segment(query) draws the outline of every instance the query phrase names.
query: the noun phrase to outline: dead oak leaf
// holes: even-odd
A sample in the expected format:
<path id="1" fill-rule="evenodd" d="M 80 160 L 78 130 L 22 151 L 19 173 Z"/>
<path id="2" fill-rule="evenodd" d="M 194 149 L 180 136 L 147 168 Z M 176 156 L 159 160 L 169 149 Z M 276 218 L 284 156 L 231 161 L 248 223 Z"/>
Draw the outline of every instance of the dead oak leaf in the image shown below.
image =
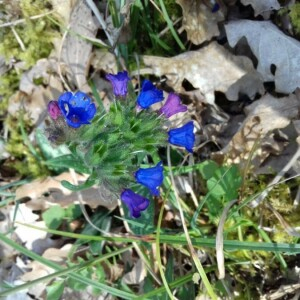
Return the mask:
<path id="1" fill-rule="evenodd" d="M 136 263 L 133 268 L 130 272 L 125 274 L 122 279 L 122 283 L 127 284 L 138 284 L 142 282 L 146 276 L 147 274 L 146 269 L 144 263 L 140 258 Z"/>
<path id="2" fill-rule="evenodd" d="M 187 33 L 187 37 L 193 44 L 198 45 L 204 42 L 209 40 L 213 37 L 219 35 L 218 22 L 222 21 L 224 20 L 224 16 L 221 10 L 213 13 L 211 7 L 205 5 L 202 1 L 184 0 L 177 0 L 176 2 L 181 6 L 183 15 L 182 27 Z"/>
<path id="3" fill-rule="evenodd" d="M 49 177 L 42 179 L 37 179 L 27 184 L 20 186 L 16 191 L 16 199 L 30 198 L 30 200 L 26 202 L 26 206 L 33 210 L 45 210 L 54 204 L 58 204 L 63 207 L 66 207 L 74 203 L 78 203 L 78 196 L 62 186 L 60 181 L 65 180 L 73 182 L 72 176 L 67 171 L 55 177 Z M 109 191 L 103 184 L 99 186 L 88 189 L 81 192 L 83 198 L 83 202 L 93 208 L 100 206 L 104 206 L 111 210 L 117 206 L 117 196 Z M 87 178 L 87 176 L 76 174 L 79 183 L 84 182 Z M 46 194 L 51 194 L 47 197 L 43 196 Z"/>
<path id="4" fill-rule="evenodd" d="M 182 86 L 183 81 L 186 80 L 205 97 L 207 103 L 214 105 L 215 96 L 213 92 L 218 91 L 225 93 L 229 100 L 237 100 L 239 94 L 246 94 L 252 98 L 257 92 L 261 93 L 263 89 L 262 83 L 250 59 L 244 56 L 235 56 L 217 43 L 212 41 L 208 46 L 196 51 L 192 51 L 186 52 L 174 57 L 170 58 L 151 56 L 143 56 L 144 65 L 151 67 L 150 73 L 159 76 L 167 76 L 167 83 L 177 92 L 186 92 Z M 246 82 L 243 78 L 248 75 Z M 233 84 L 235 88 L 230 89 Z M 238 83 L 241 79 L 241 84 Z M 249 88 L 250 85 L 253 89 Z"/>
<path id="5" fill-rule="evenodd" d="M 238 21 L 233 21 L 228 23 L 225 27 L 229 44 L 232 48 L 237 44 L 242 37 L 246 37 L 249 45 L 253 53 L 256 57 L 258 61 L 257 71 L 263 76 L 264 81 L 275 81 L 276 91 L 287 94 L 293 92 L 296 88 L 300 86 L 300 42 L 286 35 L 282 32 L 270 21 L 260 21 L 240 20 Z"/>
<path id="6" fill-rule="evenodd" d="M 22 280 L 26 282 L 34 280 L 50 274 L 54 272 L 55 270 L 37 261 L 33 261 L 27 266 L 32 269 L 31 270 L 31 271 L 24 273 L 21 277 Z M 65 263 L 67 259 L 72 246 L 71 244 L 66 244 L 60 249 L 54 248 L 50 248 L 45 251 L 42 256 L 46 259 L 53 262 L 63 265 Z"/>
<path id="7" fill-rule="evenodd" d="M 286 127 L 290 124 L 291 120 L 297 117 L 299 113 L 300 105 L 299 99 L 293 94 L 287 97 L 280 98 L 276 98 L 267 93 L 265 96 L 248 106 L 245 110 L 247 116 L 246 118 L 230 142 L 221 152 L 228 155 L 226 156 L 235 163 L 248 159 L 253 147 L 257 147 L 256 152 L 253 158 L 255 157 L 254 165 L 258 166 L 262 164 L 271 153 L 279 155 L 285 147 L 285 143 L 276 142 L 273 131 L 276 129 L 281 129 Z"/>
<path id="8" fill-rule="evenodd" d="M 245 5 L 250 5 L 253 7 L 255 16 L 263 14 L 264 12 L 268 12 L 272 10 L 276 10 L 280 9 L 280 5 L 277 0 L 262 0 L 264 1 L 258 0 L 241 0 L 241 3 Z"/>

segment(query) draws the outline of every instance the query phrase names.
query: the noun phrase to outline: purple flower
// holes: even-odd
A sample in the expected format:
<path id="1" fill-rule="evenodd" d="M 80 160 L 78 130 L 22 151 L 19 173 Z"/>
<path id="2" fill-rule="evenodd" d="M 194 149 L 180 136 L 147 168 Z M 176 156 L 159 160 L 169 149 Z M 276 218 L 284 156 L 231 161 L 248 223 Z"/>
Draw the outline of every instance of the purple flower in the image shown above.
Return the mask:
<path id="1" fill-rule="evenodd" d="M 127 206 L 130 212 L 130 216 L 135 218 L 139 218 L 142 214 L 139 212 L 146 210 L 150 203 L 150 201 L 146 198 L 145 198 L 140 195 L 135 193 L 131 190 L 129 189 L 125 189 L 121 194 L 121 199 Z"/>
<path id="2" fill-rule="evenodd" d="M 106 75 L 106 79 L 110 81 L 113 87 L 113 91 L 115 95 L 115 96 L 119 96 L 124 97 L 127 95 L 127 89 L 128 81 L 130 81 L 130 77 L 128 75 L 127 71 L 122 71 L 124 72 L 118 72 L 116 75 L 112 74 L 108 74 Z"/>
<path id="3" fill-rule="evenodd" d="M 96 107 L 94 103 L 91 103 L 91 98 L 86 94 L 80 91 L 79 91 L 74 94 L 70 92 L 66 92 L 61 95 L 58 100 L 58 104 L 61 111 L 64 116 L 66 121 L 68 125 L 74 128 L 77 128 L 84 124 L 90 124 L 90 121 L 94 116 L 96 112 Z"/>
<path id="4" fill-rule="evenodd" d="M 141 168 L 135 173 L 135 177 L 138 183 L 139 183 L 145 186 L 150 189 L 151 193 L 156 196 L 159 196 L 159 186 L 162 184 L 163 180 L 163 171 L 162 162 L 159 162 L 155 167 L 149 168 Z"/>
<path id="5" fill-rule="evenodd" d="M 173 115 L 180 112 L 184 112 L 187 111 L 187 107 L 184 105 L 182 105 L 180 100 L 179 96 L 173 93 L 170 93 L 164 105 L 160 110 L 160 112 L 166 116 L 168 118 L 169 118 Z"/>
<path id="6" fill-rule="evenodd" d="M 48 103 L 48 112 L 51 118 L 55 120 L 61 115 L 62 115 L 62 113 L 59 107 L 58 102 L 59 101 L 55 101 L 53 100 Z"/>
<path id="7" fill-rule="evenodd" d="M 163 92 L 155 87 L 152 82 L 148 80 L 144 80 L 142 86 L 142 90 L 137 99 L 137 102 L 140 107 L 144 109 L 146 109 L 150 107 L 151 105 L 155 103 L 163 100 Z"/>
<path id="8" fill-rule="evenodd" d="M 191 121 L 179 128 L 169 130 L 168 134 L 169 136 L 169 140 L 168 138 L 169 143 L 179 146 L 185 147 L 187 151 L 191 152 L 192 154 L 195 140 L 195 136 L 193 132 L 194 128 L 194 126 L 193 121 Z"/>

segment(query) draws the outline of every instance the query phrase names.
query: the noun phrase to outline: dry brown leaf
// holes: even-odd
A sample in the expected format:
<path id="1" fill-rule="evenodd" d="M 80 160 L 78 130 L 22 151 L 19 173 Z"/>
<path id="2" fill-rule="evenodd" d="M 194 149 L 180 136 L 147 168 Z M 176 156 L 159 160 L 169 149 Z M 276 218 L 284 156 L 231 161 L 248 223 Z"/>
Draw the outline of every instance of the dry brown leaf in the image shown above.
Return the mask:
<path id="1" fill-rule="evenodd" d="M 110 52 L 104 49 L 95 49 L 97 50 L 93 51 L 93 55 L 91 59 L 91 64 L 95 70 L 100 70 L 104 71 L 108 73 L 117 73 L 118 71 L 118 67 L 116 57 Z"/>
<path id="2" fill-rule="evenodd" d="M 233 21 L 228 23 L 225 27 L 229 44 L 233 47 L 245 36 L 251 49 L 258 61 L 257 70 L 263 77 L 264 81 L 274 81 L 277 93 L 278 92 L 287 94 L 295 91 L 296 88 L 300 86 L 300 79 L 299 75 L 300 71 L 300 42 L 286 35 L 280 30 L 270 21 L 262 21 L 241 20 L 237 21 Z"/>
<path id="3" fill-rule="evenodd" d="M 133 268 L 130 272 L 125 274 L 122 279 L 122 282 L 125 284 L 138 284 L 142 282 L 146 276 L 147 274 L 146 269 L 144 263 L 140 258 L 135 264 Z"/>
<path id="4" fill-rule="evenodd" d="M 116 264 L 110 265 L 103 264 L 103 266 L 105 273 L 107 277 L 110 282 L 114 282 L 120 279 L 120 278 L 123 274 L 124 270 L 124 265 L 121 265 L 117 263 Z"/>
<path id="5" fill-rule="evenodd" d="M 254 15 L 256 16 L 272 10 L 276 10 L 280 9 L 280 5 L 277 0 L 241 0 L 241 3 L 245 5 L 250 5 L 253 7 L 254 11 Z"/>
<path id="6" fill-rule="evenodd" d="M 255 165 L 260 165 L 271 153 L 280 154 L 283 150 L 286 144 L 285 142 L 275 142 L 273 130 L 287 127 L 293 118 L 298 117 L 298 111 L 300 108 L 300 100 L 293 94 L 287 97 L 276 98 L 268 94 L 250 105 L 245 109 L 247 116 L 237 132 L 233 137 L 229 144 L 222 150 L 222 153 L 226 153 L 230 159 L 237 163 L 242 159 L 247 159 L 255 144 L 258 143 L 258 148 L 256 152 L 256 158 Z"/>
<path id="7" fill-rule="evenodd" d="M 41 83 L 41 80 L 44 85 L 49 85 L 50 78 L 54 76 L 53 74 L 57 74 L 58 66 L 56 60 L 52 58 L 48 59 L 43 58 L 37 61 L 35 65 L 29 70 L 23 73 L 21 78 L 20 83 L 19 89 L 28 95 L 31 95 L 35 89 L 39 88 L 40 84 L 39 85 L 35 84 L 35 80 L 39 80 Z"/>
<path id="8" fill-rule="evenodd" d="M 69 78 L 72 83 L 79 89 L 87 93 L 90 90 L 86 80 L 86 76 L 89 64 L 92 48 L 91 42 L 87 41 L 86 38 L 95 38 L 98 26 L 96 24 L 93 19 L 91 10 L 84 1 L 78 1 L 72 12 L 69 25 L 70 31 L 67 36 L 63 45 L 61 58 L 66 64 L 69 69 Z"/>
<path id="9" fill-rule="evenodd" d="M 204 42 L 209 40 L 213 37 L 219 35 L 218 22 L 225 20 L 221 9 L 214 13 L 212 12 L 210 7 L 206 5 L 201 1 L 187 0 L 175 0 L 181 6 L 183 15 L 182 27 L 187 33 L 187 37 L 193 44 L 198 45 Z"/>
<path id="10" fill-rule="evenodd" d="M 213 92 L 218 91 L 225 93 L 229 100 L 237 100 L 237 94 L 242 93 L 247 94 L 250 98 L 258 92 L 263 92 L 263 87 L 259 76 L 256 72 L 250 59 L 243 56 L 235 56 L 217 43 L 212 41 L 208 46 L 196 51 L 190 51 L 171 58 L 151 56 L 144 56 L 143 58 L 145 65 L 151 67 L 151 74 L 158 76 L 166 75 L 167 79 L 167 83 L 177 92 L 185 92 L 184 88 L 182 87 L 182 83 L 185 79 L 190 82 L 195 89 L 199 88 L 199 93 L 203 94 L 207 103 L 214 105 L 215 96 Z M 248 75 L 248 79 L 245 83 L 244 76 Z M 234 83 L 236 85 L 231 88 Z"/>
<path id="11" fill-rule="evenodd" d="M 74 203 L 78 203 L 78 198 L 76 194 L 65 188 L 60 183 L 63 179 L 72 182 L 72 176 L 67 171 L 55 177 L 48 177 L 44 179 L 38 179 L 32 182 L 19 187 L 16 191 L 16 199 L 30 198 L 30 200 L 25 203 L 31 210 L 45 210 L 54 204 L 58 204 L 64 207 Z M 95 208 L 99 206 L 104 206 L 111 210 L 117 206 L 117 196 L 113 194 L 103 186 L 99 186 L 82 191 L 83 203 L 88 205 L 92 208 Z M 77 174 L 77 179 L 80 183 L 86 180 L 87 176 Z M 44 196 L 45 193 L 50 193 L 49 197 Z"/>
<path id="12" fill-rule="evenodd" d="M 46 104 L 49 100 L 49 96 L 48 90 L 43 87 L 38 88 L 33 90 L 32 94 L 29 96 L 19 91 L 10 97 L 8 107 L 8 112 L 13 116 L 17 116 L 21 110 L 25 109 L 25 113 L 24 118 L 28 120 L 29 118 L 34 125 L 38 121 L 42 114 L 45 110 Z"/>
<path id="13" fill-rule="evenodd" d="M 50 274 L 54 272 L 55 270 L 37 261 L 33 261 L 27 266 L 32 269 L 32 270 L 24 274 L 21 278 L 25 282 L 34 280 L 39 278 Z M 42 256 L 47 259 L 56 263 L 63 265 L 67 259 L 69 253 L 73 245 L 69 244 L 65 244 L 61 249 L 54 248 L 50 248 L 45 251 Z"/>
<path id="14" fill-rule="evenodd" d="M 40 59 L 31 69 L 23 73 L 20 82 L 19 91 L 14 94 L 9 100 L 8 111 L 13 116 L 17 114 L 20 109 L 25 109 L 26 113 L 25 117 L 30 118 L 33 124 L 36 124 L 40 119 L 45 111 L 48 102 L 52 99 L 57 99 L 63 90 L 61 82 L 56 75 L 57 67 L 57 62 L 53 59 Z M 35 80 L 43 81 L 40 85 L 35 84 Z M 48 85 L 46 89 L 43 85 Z"/>
<path id="15" fill-rule="evenodd" d="M 57 0 L 52 0 L 50 1 L 56 14 L 58 15 L 63 22 L 66 27 L 68 25 L 72 9 L 76 3 L 76 0 L 63 0 L 65 1 Z"/>
<path id="16" fill-rule="evenodd" d="M 99 206 L 103 206 L 110 210 L 114 209 L 117 205 L 117 201 L 118 197 L 104 186 L 105 185 L 101 185 L 81 191 L 82 196 L 83 200 L 83 203 L 88 205 L 92 208 L 95 208 Z M 51 190 L 51 197 L 48 201 L 54 204 L 58 204 L 64 207 L 70 205 L 74 203 L 78 203 L 76 193 L 72 193 L 69 195 L 64 195 L 61 190 Z"/>
<path id="17" fill-rule="evenodd" d="M 9 207 L 9 212 L 8 212 L 6 221 L 4 225 L 7 227 L 6 232 L 9 228 L 9 226 L 12 226 L 14 220 L 14 232 L 15 234 L 21 242 L 23 244 L 29 249 L 37 253 L 43 253 L 47 248 L 51 247 L 55 247 L 60 244 L 60 240 L 53 240 L 48 237 L 47 232 L 37 230 L 18 224 L 18 222 L 22 223 L 29 224 L 43 228 L 46 227 L 44 221 L 36 221 L 39 219 L 39 215 L 33 213 L 32 210 L 27 207 L 26 204 L 22 203 L 17 206 L 14 205 Z"/>

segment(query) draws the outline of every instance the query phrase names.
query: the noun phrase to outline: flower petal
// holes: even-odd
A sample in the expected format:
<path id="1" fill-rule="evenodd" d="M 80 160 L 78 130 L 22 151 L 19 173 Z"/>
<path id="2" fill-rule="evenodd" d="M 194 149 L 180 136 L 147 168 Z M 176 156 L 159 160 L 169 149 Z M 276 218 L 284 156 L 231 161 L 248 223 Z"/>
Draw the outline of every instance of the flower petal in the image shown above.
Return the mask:
<path id="1" fill-rule="evenodd" d="M 131 217 L 137 218 L 141 216 L 140 212 L 146 210 L 150 203 L 149 199 L 145 198 L 140 195 L 135 193 L 131 190 L 129 189 L 125 189 L 121 194 L 121 200 L 125 203 L 128 208 L 130 212 Z"/>

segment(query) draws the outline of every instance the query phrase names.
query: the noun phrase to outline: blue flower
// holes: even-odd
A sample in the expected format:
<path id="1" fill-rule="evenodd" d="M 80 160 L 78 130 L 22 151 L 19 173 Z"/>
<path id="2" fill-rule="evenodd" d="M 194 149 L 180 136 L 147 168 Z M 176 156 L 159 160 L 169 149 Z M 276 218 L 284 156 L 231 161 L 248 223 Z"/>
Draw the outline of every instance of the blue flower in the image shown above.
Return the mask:
<path id="1" fill-rule="evenodd" d="M 61 95 L 58 100 L 58 104 L 61 111 L 64 116 L 66 121 L 68 125 L 74 128 L 77 128 L 84 124 L 90 124 L 90 120 L 93 118 L 96 112 L 96 107 L 94 103 L 91 103 L 90 97 L 86 94 L 82 92 L 78 91 L 74 95 L 70 92 L 66 92 Z"/>
<path id="2" fill-rule="evenodd" d="M 217 3 L 215 3 L 212 8 L 211 11 L 212 13 L 216 13 L 220 8 L 220 5 Z"/>
<path id="3" fill-rule="evenodd" d="M 173 93 L 170 93 L 163 107 L 161 107 L 160 112 L 164 114 L 167 118 L 170 118 L 171 116 L 180 112 L 184 112 L 187 111 L 187 107 L 186 106 L 181 104 L 179 96 Z"/>
<path id="4" fill-rule="evenodd" d="M 140 107 L 144 109 L 146 109 L 150 107 L 151 105 L 155 103 L 163 100 L 163 92 L 155 87 L 152 82 L 148 80 L 144 80 L 142 86 L 142 90 L 137 99 L 137 102 Z"/>
<path id="5" fill-rule="evenodd" d="M 169 143 L 179 146 L 185 147 L 187 151 L 191 152 L 192 154 L 195 140 L 195 136 L 193 132 L 194 128 L 194 126 L 193 121 L 191 121 L 179 128 L 169 130 L 168 134 L 169 136 L 169 140 L 168 138 Z"/>
<path id="6" fill-rule="evenodd" d="M 138 183 L 139 183 L 145 186 L 150 189 L 151 193 L 156 196 L 159 196 L 159 186 L 162 184 L 163 180 L 163 171 L 162 162 L 159 162 L 155 167 L 149 168 L 141 168 L 135 173 L 135 177 Z"/>
<path id="7" fill-rule="evenodd" d="M 129 189 L 125 189 L 121 194 L 121 199 L 127 206 L 130 212 L 130 216 L 135 218 L 139 218 L 142 214 L 139 212 L 146 210 L 150 203 L 150 201 L 146 198 L 145 198 L 140 195 L 135 193 L 131 190 Z"/>
<path id="8" fill-rule="evenodd" d="M 127 89 L 128 81 L 130 81 L 130 77 L 128 75 L 127 71 L 122 71 L 124 72 L 118 72 L 116 75 L 112 74 L 108 74 L 106 75 L 106 79 L 110 81 L 113 87 L 113 91 L 115 95 L 115 96 L 119 96 L 124 97 L 127 95 Z"/>

